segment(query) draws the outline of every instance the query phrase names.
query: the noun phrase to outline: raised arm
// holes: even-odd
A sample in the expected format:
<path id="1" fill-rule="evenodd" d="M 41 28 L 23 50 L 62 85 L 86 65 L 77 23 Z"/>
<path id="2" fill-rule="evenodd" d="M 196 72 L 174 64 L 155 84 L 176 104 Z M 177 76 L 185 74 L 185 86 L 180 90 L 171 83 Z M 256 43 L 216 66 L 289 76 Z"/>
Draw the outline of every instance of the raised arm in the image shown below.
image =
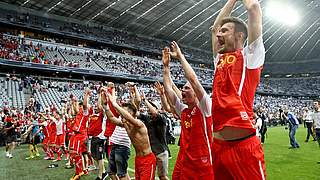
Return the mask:
<path id="1" fill-rule="evenodd" d="M 143 125 L 143 123 L 137 119 L 133 117 L 130 113 L 123 108 L 117 103 L 115 98 L 110 95 L 112 94 L 107 93 L 107 95 L 113 106 L 117 111 L 120 115 L 120 116 L 135 126 L 138 126 L 139 127 Z"/>
<path id="2" fill-rule="evenodd" d="M 141 98 L 142 102 L 144 102 L 148 108 L 150 113 L 153 115 L 151 116 L 155 116 L 159 114 L 159 111 L 153 106 L 151 104 L 145 97 L 143 91 L 141 94 Z"/>
<path id="3" fill-rule="evenodd" d="M 176 93 L 177 97 L 181 100 L 182 98 L 182 94 L 178 87 L 172 82 L 172 87 L 173 91 Z M 172 79 L 170 80 L 172 81 Z"/>
<path id="4" fill-rule="evenodd" d="M 137 85 L 133 85 L 135 95 L 134 100 L 134 102 L 137 108 L 141 107 L 140 106 L 141 101 L 141 97 L 139 92 L 136 86 Z"/>
<path id="5" fill-rule="evenodd" d="M 123 126 L 123 124 L 121 120 L 115 117 L 113 113 L 111 111 L 109 106 L 107 102 L 108 102 L 108 98 L 106 94 L 107 89 L 102 88 L 101 91 L 101 103 L 104 110 L 107 116 L 107 117 L 110 121 L 118 126 L 124 127 Z"/>
<path id="6" fill-rule="evenodd" d="M 89 97 L 91 93 L 91 92 L 89 88 L 86 88 L 84 93 L 83 108 L 84 111 L 89 109 Z"/>
<path id="7" fill-rule="evenodd" d="M 186 79 L 189 81 L 199 101 L 201 101 L 205 93 L 206 93 L 200 82 L 197 77 L 194 71 L 190 65 L 187 61 L 185 57 L 181 51 L 178 45 L 174 40 L 171 44 L 172 52 L 170 52 L 171 56 L 179 60 L 180 60 L 183 70 L 184 70 Z"/>
<path id="8" fill-rule="evenodd" d="M 124 126 L 121 120 L 115 117 L 111 111 L 108 105 L 109 104 L 107 104 L 103 106 L 107 116 L 110 121 L 116 125 L 119 126 L 123 127 Z"/>
<path id="9" fill-rule="evenodd" d="M 233 9 L 235 5 L 237 0 L 228 0 L 226 4 L 224 6 L 220 11 L 220 12 L 216 18 L 213 25 L 211 26 L 212 34 L 212 43 L 213 53 L 214 55 L 217 54 L 218 50 L 217 47 L 217 39 L 216 35 L 218 32 L 219 31 L 221 22 L 223 18 L 230 16 L 231 12 Z"/>
<path id="10" fill-rule="evenodd" d="M 156 90 L 160 97 L 161 103 L 162 106 L 165 111 L 170 112 L 171 112 L 171 108 L 167 100 L 165 93 L 164 88 L 160 83 L 158 80 L 155 84 L 155 86 Z"/>
<path id="11" fill-rule="evenodd" d="M 169 101 L 171 104 L 175 104 L 177 100 L 177 96 L 173 89 L 172 88 L 174 83 L 173 82 L 171 78 L 170 70 L 169 65 L 170 59 L 169 48 L 166 47 L 162 52 L 163 70 L 163 74 L 164 88 L 167 93 L 168 96 L 167 97 Z"/>
<path id="12" fill-rule="evenodd" d="M 261 36 L 262 32 L 262 12 L 259 1 L 257 0 L 243 0 L 243 2 L 248 14 L 248 43 L 249 45 L 253 42 L 259 37 Z"/>

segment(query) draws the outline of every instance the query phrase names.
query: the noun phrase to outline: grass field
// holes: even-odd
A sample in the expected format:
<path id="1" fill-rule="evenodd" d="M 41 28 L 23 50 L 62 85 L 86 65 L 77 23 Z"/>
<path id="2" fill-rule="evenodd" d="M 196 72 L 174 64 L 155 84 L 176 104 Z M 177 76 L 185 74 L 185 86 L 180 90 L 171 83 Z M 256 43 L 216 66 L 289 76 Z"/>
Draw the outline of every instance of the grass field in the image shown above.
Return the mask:
<path id="1" fill-rule="evenodd" d="M 289 145 L 288 130 L 285 130 L 284 127 L 269 128 L 265 145 L 264 143 L 265 154 L 265 158 L 267 169 L 267 178 L 273 180 L 315 180 L 320 179 L 320 164 L 316 164 L 320 159 L 320 149 L 317 143 L 312 141 L 305 143 L 304 140 L 306 132 L 306 129 L 301 126 L 298 130 L 296 136 L 301 148 L 293 150 L 288 149 Z M 64 161 L 59 162 L 59 167 L 51 169 L 46 168 L 51 162 L 40 159 L 25 160 L 25 158 L 28 154 L 26 145 L 21 145 L 15 150 L 14 158 L 10 159 L 6 158 L 4 148 L 1 149 L 0 160 L 0 180 L 54 180 L 65 180 L 70 178 L 73 174 L 75 170 L 67 170 L 63 168 L 65 163 Z M 170 178 L 172 172 L 179 147 L 175 145 L 170 146 L 173 158 L 169 160 L 169 170 Z M 133 168 L 134 170 L 134 151 L 132 151 L 131 157 L 129 163 L 129 174 L 134 178 Z M 83 180 L 95 179 L 95 175 L 92 173 L 88 176 L 83 176 Z"/>

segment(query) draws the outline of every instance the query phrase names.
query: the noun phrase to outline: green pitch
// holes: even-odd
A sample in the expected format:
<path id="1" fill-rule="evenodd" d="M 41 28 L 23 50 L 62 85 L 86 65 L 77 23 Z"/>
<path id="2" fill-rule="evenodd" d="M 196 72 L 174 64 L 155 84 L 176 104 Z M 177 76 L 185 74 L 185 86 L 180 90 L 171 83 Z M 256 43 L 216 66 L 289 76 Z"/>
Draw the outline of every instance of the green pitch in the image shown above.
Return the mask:
<path id="1" fill-rule="evenodd" d="M 285 130 L 284 127 L 269 128 L 266 141 L 264 145 L 265 153 L 265 158 L 267 169 L 267 178 L 273 180 L 280 180 L 284 179 L 289 180 L 315 180 L 320 179 L 320 164 L 316 164 L 320 159 L 320 149 L 317 143 L 312 141 L 308 143 L 303 142 L 305 139 L 306 129 L 300 126 L 296 136 L 302 148 L 294 150 L 288 149 L 289 145 L 288 130 Z M 50 169 L 46 168 L 51 162 L 41 159 L 25 160 L 28 154 L 28 149 L 26 145 L 20 145 L 16 150 L 14 154 L 14 158 L 10 159 L 6 158 L 5 155 L 4 147 L 1 148 L 0 155 L 0 180 L 67 180 L 73 175 L 74 169 L 69 170 L 64 168 L 65 161 L 58 162 L 59 167 Z M 170 148 L 173 158 L 169 160 L 169 175 L 171 176 L 179 148 L 175 145 L 170 145 Z M 134 151 L 133 149 L 129 163 L 129 173 L 132 178 L 134 177 Z M 89 176 L 83 176 L 83 180 L 95 179 L 96 175 L 92 171 Z"/>

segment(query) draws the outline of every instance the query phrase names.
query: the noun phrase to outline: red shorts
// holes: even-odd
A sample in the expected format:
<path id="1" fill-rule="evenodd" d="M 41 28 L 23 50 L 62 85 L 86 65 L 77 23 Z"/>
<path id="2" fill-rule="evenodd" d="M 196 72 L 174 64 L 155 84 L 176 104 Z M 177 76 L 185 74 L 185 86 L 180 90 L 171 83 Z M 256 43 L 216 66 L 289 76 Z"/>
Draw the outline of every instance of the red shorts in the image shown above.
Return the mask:
<path id="1" fill-rule="evenodd" d="M 149 154 L 145 156 L 136 156 L 135 159 L 135 179 L 138 180 L 147 180 L 154 179 L 155 175 L 156 165 L 156 158 L 154 154 L 152 153 Z"/>
<path id="2" fill-rule="evenodd" d="M 59 146 L 64 146 L 65 144 L 65 134 L 59 134 L 61 135 L 57 135 L 56 141 L 56 145 Z"/>
<path id="3" fill-rule="evenodd" d="M 231 141 L 225 141 L 214 139 L 213 144 L 213 170 L 215 179 L 252 179 L 259 180 L 257 179 L 266 180 L 266 173 L 264 159 L 264 155 L 261 143 L 257 136 L 253 136 L 249 138 L 244 140 L 229 142 Z"/>
<path id="4" fill-rule="evenodd" d="M 48 145 L 49 141 L 49 138 L 47 137 L 46 136 L 42 142 L 43 143 L 41 144 Z"/>
<path id="5" fill-rule="evenodd" d="M 56 144 L 57 136 L 55 135 L 53 135 L 49 137 L 49 145 L 53 145 Z"/>
<path id="6" fill-rule="evenodd" d="M 69 146 L 69 150 L 78 153 L 76 154 L 80 154 L 87 151 L 86 140 L 87 140 L 87 136 L 82 134 L 77 134 L 73 135 L 70 139 Z"/>
<path id="7" fill-rule="evenodd" d="M 213 180 L 214 178 L 211 164 L 208 163 L 207 165 L 200 166 L 197 166 L 191 165 L 191 163 L 187 161 L 183 161 L 184 157 L 183 159 L 184 154 L 180 151 L 179 151 L 175 166 L 172 175 L 172 180 L 187 180 L 194 179 L 209 180 Z M 202 163 L 200 162 L 198 162 L 199 165 Z M 195 177 L 195 173 L 196 175 L 198 177 Z"/>

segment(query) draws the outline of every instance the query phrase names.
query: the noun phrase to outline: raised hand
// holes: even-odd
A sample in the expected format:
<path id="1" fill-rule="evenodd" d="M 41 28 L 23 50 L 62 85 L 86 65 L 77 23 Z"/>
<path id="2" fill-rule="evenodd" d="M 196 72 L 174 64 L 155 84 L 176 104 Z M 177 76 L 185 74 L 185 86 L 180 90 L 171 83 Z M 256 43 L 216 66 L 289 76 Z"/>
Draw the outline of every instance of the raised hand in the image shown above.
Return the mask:
<path id="1" fill-rule="evenodd" d="M 157 92 L 159 95 L 163 95 L 164 93 L 164 88 L 158 80 L 155 84 L 155 88 Z"/>
<path id="2" fill-rule="evenodd" d="M 172 52 L 170 52 L 170 55 L 175 58 L 180 60 L 183 56 L 183 55 L 180 48 L 176 42 L 174 40 L 172 43 L 171 41 L 171 46 Z"/>
<path id="3" fill-rule="evenodd" d="M 89 95 L 90 97 L 91 93 L 91 92 L 90 88 L 86 88 L 85 91 L 85 95 Z"/>
<path id="4" fill-rule="evenodd" d="M 113 96 L 112 95 L 111 93 L 110 95 L 109 91 L 107 94 L 106 92 L 107 100 L 110 100 L 112 102 L 116 102 L 116 98 Z"/>
<path id="5" fill-rule="evenodd" d="M 141 91 L 140 96 L 140 97 L 142 101 L 146 98 L 145 97 L 144 91 Z"/>
<path id="6" fill-rule="evenodd" d="M 162 61 L 164 66 L 169 66 L 170 58 L 171 60 L 170 55 L 170 49 L 167 47 L 165 47 L 162 51 Z"/>

